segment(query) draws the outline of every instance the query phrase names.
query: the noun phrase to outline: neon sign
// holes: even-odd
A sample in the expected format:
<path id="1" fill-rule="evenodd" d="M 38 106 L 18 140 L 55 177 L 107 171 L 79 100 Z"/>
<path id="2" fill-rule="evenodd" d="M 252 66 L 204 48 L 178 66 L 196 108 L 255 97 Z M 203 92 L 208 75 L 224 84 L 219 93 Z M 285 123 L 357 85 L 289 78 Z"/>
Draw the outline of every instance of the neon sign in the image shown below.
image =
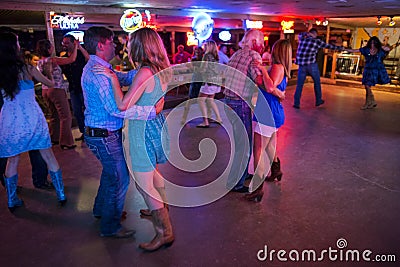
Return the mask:
<path id="1" fill-rule="evenodd" d="M 78 29 L 80 25 L 84 23 L 85 22 L 85 18 L 81 16 L 79 17 L 64 15 L 63 15 L 54 14 L 50 16 L 50 23 L 52 28 L 67 29 Z"/>
<path id="2" fill-rule="evenodd" d="M 223 41 L 229 41 L 231 38 L 231 33 L 228 31 L 221 31 L 219 34 L 219 38 Z"/>
<path id="3" fill-rule="evenodd" d="M 125 13 L 121 16 L 120 22 L 120 25 L 124 31 L 129 32 L 133 32 L 139 29 L 140 28 L 146 27 L 154 29 L 157 29 L 157 26 L 151 23 L 152 20 L 150 11 L 146 10 L 145 9 L 144 14 L 141 14 L 138 10 L 134 9 L 129 9 L 123 12 Z"/>
<path id="4" fill-rule="evenodd" d="M 186 42 L 187 46 L 189 46 L 198 45 L 198 41 L 195 37 L 193 32 L 188 32 L 186 33 L 187 37 L 187 44 Z"/>
<path id="5" fill-rule="evenodd" d="M 294 21 L 288 21 L 282 20 L 281 23 L 282 29 L 284 33 L 294 33 L 294 28 L 293 30 L 294 25 Z"/>
<path id="6" fill-rule="evenodd" d="M 140 28 L 142 25 L 142 16 L 140 12 L 138 10 L 134 9 L 129 9 L 123 12 L 125 13 L 121 16 L 120 22 L 120 25 L 124 31 L 129 32 L 133 32 Z"/>
<path id="7" fill-rule="evenodd" d="M 263 27 L 263 22 L 261 21 L 257 21 L 245 20 L 245 25 L 246 29 L 262 29 Z"/>
<path id="8" fill-rule="evenodd" d="M 197 39 L 201 42 L 208 39 L 211 35 L 214 27 L 214 22 L 208 14 L 204 13 L 201 13 L 195 16 L 192 22 L 192 27 L 194 34 L 195 38 Z"/>

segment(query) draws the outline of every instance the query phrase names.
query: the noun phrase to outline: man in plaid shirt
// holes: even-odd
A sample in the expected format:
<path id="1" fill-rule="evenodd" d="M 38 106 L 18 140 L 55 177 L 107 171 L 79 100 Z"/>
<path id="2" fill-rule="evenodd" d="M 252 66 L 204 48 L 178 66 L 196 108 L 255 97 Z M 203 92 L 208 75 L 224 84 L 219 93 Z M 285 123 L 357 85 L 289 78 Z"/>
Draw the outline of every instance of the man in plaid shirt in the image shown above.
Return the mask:
<path id="1" fill-rule="evenodd" d="M 262 62 L 261 53 L 264 47 L 264 37 L 261 31 L 251 29 L 245 34 L 241 43 L 242 48 L 231 57 L 228 63 L 228 68 L 225 74 L 225 110 L 228 118 L 232 124 L 235 147 L 233 162 L 228 178 L 227 184 L 227 188 L 235 192 L 245 193 L 248 192 L 248 187 L 244 186 L 244 182 L 248 175 L 248 160 L 251 154 L 252 138 L 252 120 L 251 99 L 253 94 L 257 89 L 257 85 L 263 85 L 262 72 L 251 62 Z M 249 149 L 246 149 L 247 140 L 250 147 Z M 243 136 L 243 134 L 247 135 L 247 139 Z"/>
<path id="2" fill-rule="evenodd" d="M 95 26 L 88 29 L 85 34 L 85 42 L 86 48 L 91 57 L 84 68 L 81 80 L 84 98 L 85 108 L 85 141 L 88 147 L 99 160 L 102 165 L 102 171 L 98 190 L 93 209 L 93 213 L 94 217 L 101 219 L 100 229 L 102 237 L 128 238 L 133 235 L 134 231 L 123 228 L 120 222 L 126 195 L 129 184 L 129 173 L 124 156 L 122 141 L 122 130 L 124 118 L 141 119 L 145 120 L 149 117 L 154 119 L 156 111 L 155 107 L 151 106 L 132 106 L 130 111 L 123 112 L 119 110 L 116 104 L 112 88 L 111 82 L 106 76 L 94 73 L 93 68 L 94 65 L 102 65 L 111 69 L 111 64 L 107 63 L 115 56 L 115 45 L 113 41 L 113 33 L 109 28 Z M 121 85 L 130 85 L 137 71 L 133 70 L 129 72 L 116 72 Z"/>
<path id="3" fill-rule="evenodd" d="M 300 107 L 300 100 L 304 83 L 307 75 L 309 75 L 312 77 L 314 84 L 314 91 L 316 100 L 315 105 L 318 106 L 324 104 L 324 100 L 322 98 L 321 86 L 320 81 L 320 75 L 317 63 L 316 62 L 316 56 L 320 48 L 325 48 L 333 50 L 337 50 L 342 51 L 344 48 L 340 46 L 330 45 L 332 44 L 327 44 L 321 40 L 317 39 L 317 30 L 313 28 L 308 32 L 304 32 L 299 34 L 299 44 L 296 57 L 296 64 L 299 65 L 297 82 L 296 91 L 294 97 L 294 103 L 293 107 L 299 109 Z"/>

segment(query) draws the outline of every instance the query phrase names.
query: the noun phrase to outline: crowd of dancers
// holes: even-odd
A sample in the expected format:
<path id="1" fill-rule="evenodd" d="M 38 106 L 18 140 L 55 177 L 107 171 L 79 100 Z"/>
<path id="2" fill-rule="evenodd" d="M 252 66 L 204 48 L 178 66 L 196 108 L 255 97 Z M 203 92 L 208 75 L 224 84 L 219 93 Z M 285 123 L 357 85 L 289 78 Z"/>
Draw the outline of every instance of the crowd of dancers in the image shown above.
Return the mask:
<path id="1" fill-rule="evenodd" d="M 90 27 L 84 35 L 85 49 L 73 38 L 65 36 L 62 43 L 68 48 L 66 57 L 51 57 L 53 46 L 48 40 L 40 40 L 39 45 L 40 60 L 37 67 L 22 61 L 17 34 L 10 32 L 0 33 L 0 86 L 2 94 L 2 106 L 0 118 L 0 157 L 3 163 L 8 159 L 4 174 L 8 208 L 13 212 L 24 203 L 17 195 L 18 174 L 17 170 L 21 152 L 37 151 L 46 164 L 60 205 L 65 205 L 67 198 L 64 191 L 61 169 L 52 151 L 52 144 L 60 144 L 62 149 L 71 149 L 75 147 L 71 132 L 71 117 L 61 75 L 64 69 L 71 87 L 74 113 L 79 120 L 78 125 L 86 144 L 102 165 L 100 182 L 93 208 L 93 216 L 101 220 L 100 233 L 101 237 L 129 238 L 136 232 L 121 225 L 121 218 L 125 215 L 123 209 L 131 174 L 135 179 L 135 184 L 148 207 L 139 212 L 151 218 L 156 234 L 151 241 L 139 245 L 143 250 L 153 251 L 173 243 L 174 239 L 163 175 L 157 170 L 157 165 L 167 162 L 169 150 L 169 140 L 167 123 L 163 114 L 164 98 L 172 73 L 168 56 L 161 38 L 152 28 L 142 28 L 130 34 L 126 51 L 134 70 L 122 72 L 114 70 L 109 62 L 115 57 L 114 33 L 109 29 L 104 27 Z M 246 32 L 240 43 L 240 49 L 233 54 L 226 63 L 224 90 L 225 109 L 229 122 L 232 126 L 235 152 L 232 165 L 228 177 L 227 188 L 234 192 L 245 193 L 245 199 L 257 202 L 262 201 L 264 181 L 282 180 L 281 164 L 276 152 L 277 132 L 284 123 L 285 117 L 282 103 L 285 99 L 285 89 L 291 76 L 292 60 L 292 49 L 290 41 L 286 39 L 279 40 L 273 45 L 271 53 L 271 65 L 269 71 L 263 66 L 264 36 L 262 32 L 253 29 Z M 215 114 L 217 123 L 223 123 L 219 111 L 212 99 L 222 89 L 219 85 L 198 82 L 191 85 L 190 98 L 197 98 L 204 121 L 197 127 L 208 128 L 207 102 Z M 214 65 L 220 58 L 215 41 L 205 41 L 204 55 L 200 48 L 194 49 L 197 60 L 201 59 L 200 69 L 209 76 L 217 75 Z M 45 98 L 53 107 L 53 114 L 58 114 L 61 126 L 54 126 L 55 117 L 50 120 L 50 131 L 42 110 L 35 100 L 34 81 L 42 83 Z M 299 72 L 314 75 L 315 54 L 304 57 L 307 50 L 296 55 L 300 65 Z M 316 38 L 316 30 L 301 35 L 300 43 L 339 50 L 343 47 L 330 47 Z M 382 78 L 372 81 L 365 73 L 367 96 L 365 108 L 375 107 L 369 86 L 388 81 Z M 244 184 L 249 175 L 248 166 L 251 153 L 253 153 L 255 170 L 250 189 Z M 379 56 L 379 40 L 373 39 L 369 48 L 370 54 Z M 302 84 L 298 84 L 294 101 L 295 108 L 299 108 Z M 316 92 L 316 107 L 324 103 L 320 88 Z M 73 63 L 77 61 L 79 51 L 81 73 L 76 73 Z M 252 96 L 258 91 L 257 105 L 252 109 Z M 182 120 L 184 125 L 189 107 L 186 105 Z M 125 95 L 122 90 L 122 85 L 130 87 Z"/>

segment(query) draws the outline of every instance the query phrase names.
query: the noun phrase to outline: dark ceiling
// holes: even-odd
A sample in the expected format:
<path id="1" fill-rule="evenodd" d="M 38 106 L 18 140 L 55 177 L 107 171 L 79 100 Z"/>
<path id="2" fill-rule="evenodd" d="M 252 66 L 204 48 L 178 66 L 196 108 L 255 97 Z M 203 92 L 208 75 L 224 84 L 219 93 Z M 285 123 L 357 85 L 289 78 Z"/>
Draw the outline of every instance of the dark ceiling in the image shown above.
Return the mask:
<path id="1" fill-rule="evenodd" d="M 271 22 L 270 28 L 279 27 L 279 22 L 283 19 L 292 19 L 299 23 L 316 19 L 328 18 L 331 24 L 346 27 L 376 27 L 376 16 L 382 16 L 383 28 L 388 22 L 392 15 L 397 23 L 395 27 L 400 27 L 400 0 L 282 0 L 278 1 L 264 0 L 245 1 L 241 0 L 226 0 L 222 1 L 208 0 L 176 0 L 172 1 L 158 0 L 137 1 L 133 3 L 128 1 L 97 0 L 93 1 L 37 0 L 16 0 L 12 1 L 1 1 L 0 6 L 0 25 L 4 25 L 23 28 L 28 27 L 45 29 L 44 11 L 51 11 L 74 14 L 84 14 L 87 24 L 100 24 L 119 28 L 119 19 L 124 10 L 128 8 L 149 9 L 153 14 L 157 14 L 157 24 L 161 27 L 190 27 L 191 18 L 196 12 L 205 11 L 223 27 L 233 28 L 240 27 L 241 20 L 249 18 Z"/>

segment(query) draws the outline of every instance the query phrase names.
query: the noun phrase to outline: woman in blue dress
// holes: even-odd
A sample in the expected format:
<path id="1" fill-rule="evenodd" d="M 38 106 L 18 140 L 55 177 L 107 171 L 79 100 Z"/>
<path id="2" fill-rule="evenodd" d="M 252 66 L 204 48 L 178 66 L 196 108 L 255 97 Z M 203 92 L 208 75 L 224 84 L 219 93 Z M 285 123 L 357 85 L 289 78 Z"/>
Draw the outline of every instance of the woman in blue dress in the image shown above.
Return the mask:
<path id="1" fill-rule="evenodd" d="M 285 91 L 288 79 L 290 75 L 292 63 L 292 48 L 289 40 L 285 39 L 281 39 L 276 42 L 272 49 L 272 64 L 269 75 L 264 65 L 259 67 L 263 74 L 263 80 L 265 88 L 260 88 L 254 113 L 253 121 L 254 137 L 253 149 L 254 157 L 254 167 L 255 171 L 252 182 L 252 188 L 256 188 L 253 192 L 245 196 L 247 200 L 254 201 L 261 201 L 263 194 L 263 184 L 267 170 L 267 166 L 271 166 L 271 176 L 265 179 L 272 181 L 276 179 L 281 180 L 282 174 L 280 167 L 280 161 L 276 154 L 276 135 L 279 128 L 283 125 L 285 117 L 283 107 L 281 102 L 285 97 Z"/>
<path id="2" fill-rule="evenodd" d="M 377 36 L 372 36 L 369 40 L 366 46 L 359 49 L 346 49 L 346 51 L 351 52 L 360 52 L 365 58 L 365 63 L 362 80 L 362 84 L 365 86 L 366 94 L 366 99 L 365 103 L 361 108 L 362 110 L 375 108 L 378 105 L 375 101 L 374 96 L 372 92 L 371 87 L 377 84 L 385 84 L 390 83 L 390 78 L 383 63 L 384 59 L 393 47 L 383 46 Z"/>
<path id="3" fill-rule="evenodd" d="M 4 104 L 1 110 L 0 117 L 0 158 L 9 157 L 5 174 L 5 180 L 8 202 L 8 207 L 12 213 L 18 207 L 23 206 L 23 201 L 17 197 L 16 191 L 18 178 L 17 169 L 21 153 L 33 150 L 39 150 L 48 167 L 50 175 L 56 191 L 58 200 L 61 205 L 65 204 L 66 200 L 61 172 L 60 168 L 51 148 L 51 144 L 47 122 L 41 109 L 35 99 L 33 78 L 40 82 L 50 86 L 54 86 L 54 82 L 48 79 L 35 68 L 31 65 L 26 65 L 22 59 L 20 53 L 20 48 L 17 35 L 13 33 L 8 32 L 0 34 L 0 89 L 4 99 Z"/>
<path id="4" fill-rule="evenodd" d="M 149 209 L 140 211 L 151 215 L 156 235 L 150 243 L 140 243 L 139 247 L 147 251 L 153 251 L 158 249 L 162 246 L 168 246 L 172 244 L 174 239 L 167 206 L 165 205 L 166 201 L 164 179 L 157 169 L 157 164 L 166 162 L 169 149 L 169 138 L 164 115 L 157 110 L 157 116 L 153 119 L 144 120 L 130 119 L 125 119 L 124 136 L 124 149 L 128 167 L 135 179 L 138 190 L 143 197 Z M 170 65 L 166 51 L 161 38 L 156 31 L 149 28 L 141 28 L 130 35 L 128 54 L 134 66 L 137 67 L 138 71 L 127 93 L 123 95 L 116 76 L 114 72 L 102 66 L 93 67 L 96 73 L 103 74 L 110 77 L 117 105 L 120 110 L 127 110 L 132 105 L 149 106 L 163 100 L 171 74 L 169 70 Z"/>

